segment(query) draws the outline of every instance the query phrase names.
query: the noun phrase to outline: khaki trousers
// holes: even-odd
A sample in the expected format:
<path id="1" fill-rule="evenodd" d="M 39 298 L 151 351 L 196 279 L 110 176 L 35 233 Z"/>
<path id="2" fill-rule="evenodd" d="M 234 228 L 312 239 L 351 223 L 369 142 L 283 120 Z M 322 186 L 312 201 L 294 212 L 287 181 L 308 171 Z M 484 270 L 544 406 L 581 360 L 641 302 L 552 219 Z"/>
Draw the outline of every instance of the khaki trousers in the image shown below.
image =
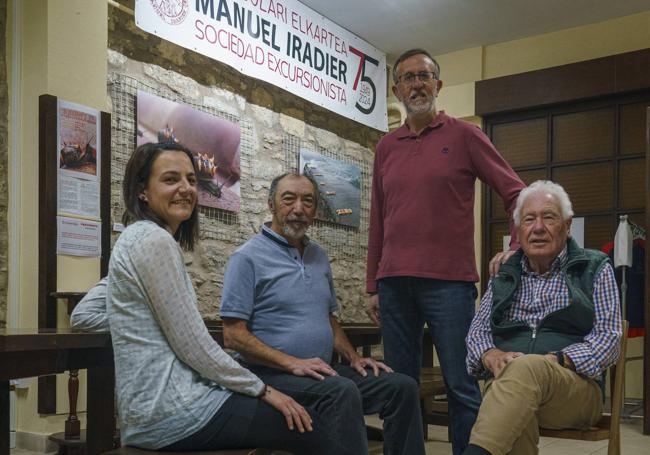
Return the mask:
<path id="1" fill-rule="evenodd" d="M 503 455 L 508 453 L 516 455 L 538 454 L 539 427 L 554 429 L 585 429 L 593 425 L 600 419 L 602 411 L 602 393 L 598 384 L 594 381 L 583 377 L 568 369 L 548 360 L 543 355 L 526 355 L 515 359 L 506 365 L 500 377 L 489 384 L 479 411 L 478 417 L 471 434 L 470 443 L 480 446 L 494 455 Z"/>

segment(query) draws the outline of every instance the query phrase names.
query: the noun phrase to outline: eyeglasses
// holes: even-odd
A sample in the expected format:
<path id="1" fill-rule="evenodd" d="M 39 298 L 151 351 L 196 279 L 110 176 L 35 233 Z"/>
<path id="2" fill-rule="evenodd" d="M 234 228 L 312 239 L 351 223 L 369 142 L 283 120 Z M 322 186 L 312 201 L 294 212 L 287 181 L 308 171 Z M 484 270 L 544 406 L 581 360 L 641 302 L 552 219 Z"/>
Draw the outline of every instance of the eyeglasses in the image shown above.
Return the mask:
<path id="1" fill-rule="evenodd" d="M 408 72 L 398 77 L 398 82 L 402 82 L 402 83 L 410 85 L 415 82 L 416 78 L 424 83 L 429 83 L 433 81 L 433 80 L 438 78 L 434 72 L 424 72 L 412 73 Z"/>

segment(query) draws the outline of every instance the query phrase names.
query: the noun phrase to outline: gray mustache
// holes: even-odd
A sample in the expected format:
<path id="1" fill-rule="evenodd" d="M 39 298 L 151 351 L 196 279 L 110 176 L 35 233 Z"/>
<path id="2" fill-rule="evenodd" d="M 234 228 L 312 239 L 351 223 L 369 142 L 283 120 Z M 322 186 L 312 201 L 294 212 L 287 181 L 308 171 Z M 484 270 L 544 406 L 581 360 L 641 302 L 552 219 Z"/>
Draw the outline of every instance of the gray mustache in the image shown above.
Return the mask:
<path id="1" fill-rule="evenodd" d="M 295 216 L 297 217 L 286 218 L 286 222 L 301 222 L 306 223 L 309 221 L 307 217 L 305 216 Z"/>

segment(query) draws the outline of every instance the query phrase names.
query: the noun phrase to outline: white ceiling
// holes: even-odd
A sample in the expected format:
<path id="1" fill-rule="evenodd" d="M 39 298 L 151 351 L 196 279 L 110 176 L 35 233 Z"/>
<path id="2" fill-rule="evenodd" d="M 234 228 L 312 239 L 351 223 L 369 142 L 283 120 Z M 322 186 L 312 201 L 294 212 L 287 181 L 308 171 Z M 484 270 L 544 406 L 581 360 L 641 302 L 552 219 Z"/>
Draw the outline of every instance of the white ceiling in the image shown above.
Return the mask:
<path id="1" fill-rule="evenodd" d="M 404 50 L 415 47 L 422 47 L 435 55 L 463 49 L 502 42 L 597 22 L 650 10 L 650 0 L 299 0 L 304 4 L 357 35 L 387 54 L 388 62 L 392 62 Z M 602 40 L 613 39 L 603 35 Z"/>

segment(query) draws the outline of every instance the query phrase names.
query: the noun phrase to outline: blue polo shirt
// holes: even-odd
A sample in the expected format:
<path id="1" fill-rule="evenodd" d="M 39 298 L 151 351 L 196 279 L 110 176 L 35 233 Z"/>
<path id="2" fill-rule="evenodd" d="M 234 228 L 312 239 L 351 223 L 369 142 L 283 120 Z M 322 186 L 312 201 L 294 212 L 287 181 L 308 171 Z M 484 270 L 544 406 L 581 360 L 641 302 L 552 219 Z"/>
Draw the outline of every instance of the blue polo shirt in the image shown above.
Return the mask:
<path id="1" fill-rule="evenodd" d="M 300 358 L 310 358 L 319 357 L 329 364 L 333 349 L 333 336 L 329 319 L 330 314 L 338 310 L 329 260 L 325 250 L 314 242 L 307 240 L 303 255 L 283 238 L 264 224 L 262 231 L 236 250 L 230 257 L 225 272 L 220 314 L 222 318 L 239 318 L 247 321 L 250 332 L 267 345 L 290 355 Z"/>

